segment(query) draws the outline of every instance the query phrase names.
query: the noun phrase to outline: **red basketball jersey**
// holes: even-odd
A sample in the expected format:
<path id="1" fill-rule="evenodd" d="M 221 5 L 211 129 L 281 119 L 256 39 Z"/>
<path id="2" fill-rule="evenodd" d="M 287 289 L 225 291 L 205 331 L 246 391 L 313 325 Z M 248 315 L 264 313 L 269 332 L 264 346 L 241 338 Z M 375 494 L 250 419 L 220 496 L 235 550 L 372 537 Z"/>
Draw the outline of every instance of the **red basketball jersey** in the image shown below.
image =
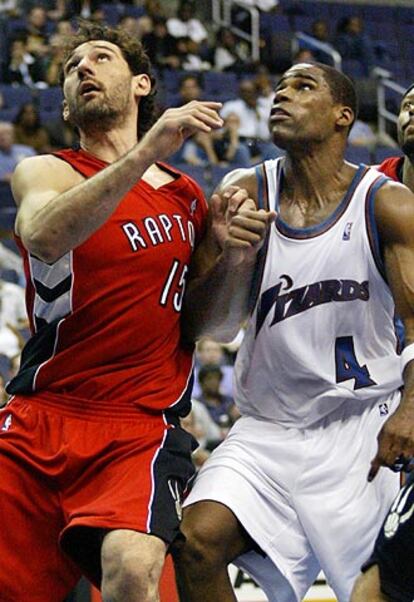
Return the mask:
<path id="1" fill-rule="evenodd" d="M 377 168 L 380 171 L 389 177 L 398 182 L 402 182 L 402 170 L 404 159 L 404 157 L 392 157 L 384 160 Z"/>
<path id="2" fill-rule="evenodd" d="M 41 397 L 86 399 L 124 404 L 133 403 L 144 409 L 161 410 L 174 406 L 187 405 L 191 386 L 193 349 L 185 346 L 180 339 L 180 314 L 187 273 L 192 252 L 202 236 L 207 212 L 207 206 L 202 190 L 191 178 L 167 166 L 161 165 L 176 179 L 156 190 L 141 179 L 125 196 L 107 222 L 85 242 L 50 265 L 30 255 L 18 239 L 24 262 L 27 280 L 27 307 L 33 334 L 23 351 L 20 372 L 7 386 L 10 393 L 36 394 Z M 107 164 L 82 150 L 64 150 L 55 154 L 86 177 L 92 177 Z"/>

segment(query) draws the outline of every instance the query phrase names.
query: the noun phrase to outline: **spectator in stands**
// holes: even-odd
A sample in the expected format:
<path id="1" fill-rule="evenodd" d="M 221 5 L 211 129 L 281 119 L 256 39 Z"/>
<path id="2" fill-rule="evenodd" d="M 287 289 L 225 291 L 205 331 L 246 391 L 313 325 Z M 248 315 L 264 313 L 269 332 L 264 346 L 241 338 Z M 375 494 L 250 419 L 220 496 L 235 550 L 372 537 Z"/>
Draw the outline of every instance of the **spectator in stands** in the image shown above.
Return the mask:
<path id="1" fill-rule="evenodd" d="M 0 279 L 0 354 L 6 355 L 9 359 L 20 353 L 24 343 L 24 337 L 22 333 L 28 325 L 25 302 L 25 296 L 24 289 L 18 285 Z"/>
<path id="2" fill-rule="evenodd" d="M 201 391 L 198 378 L 199 371 L 203 366 L 213 364 L 220 366 L 223 374 L 223 377 L 221 383 L 221 392 L 228 396 L 232 396 L 233 365 L 228 365 L 227 356 L 222 345 L 211 339 L 207 338 L 203 338 L 198 343 L 196 348 L 195 365 L 195 373 L 193 395 L 196 399 L 201 395 Z"/>
<path id="3" fill-rule="evenodd" d="M 351 129 L 350 133 L 348 137 L 348 143 L 353 146 L 362 146 L 374 150 L 377 143 L 377 137 L 373 130 L 369 124 L 359 119 L 356 119 Z"/>
<path id="4" fill-rule="evenodd" d="M 21 107 L 14 121 L 15 137 L 16 142 L 20 144 L 25 144 L 34 148 L 37 153 L 46 153 L 50 151 L 50 140 L 46 128 L 41 124 L 40 115 L 38 110 L 33 103 L 24 103 Z"/>
<path id="5" fill-rule="evenodd" d="M 225 395 L 220 391 L 220 385 L 223 377 L 223 373 L 221 367 L 215 364 L 208 364 L 199 370 L 198 378 L 201 390 L 201 394 L 198 396 L 198 400 L 204 404 L 214 422 L 219 426 L 221 433 L 221 439 L 226 436 L 230 428 L 235 422 L 240 415 L 231 396 Z"/>
<path id="6" fill-rule="evenodd" d="M 342 59 L 358 61 L 362 67 L 365 76 L 369 76 L 370 71 L 374 63 L 374 51 L 372 42 L 368 35 L 363 32 L 363 21 L 359 16 L 343 17 L 337 25 L 337 34 L 334 41 L 334 46 L 341 55 Z"/>
<path id="7" fill-rule="evenodd" d="M 246 143 L 249 147 L 252 160 L 265 160 L 279 156 L 280 152 L 271 141 L 268 123 L 269 115 L 267 103 L 262 103 L 258 97 L 258 92 L 254 80 L 250 79 L 243 79 L 239 85 L 239 94 L 240 98 L 224 103 L 221 113 L 222 118 L 227 118 L 232 112 L 238 117 L 240 125 L 239 130 L 240 141 Z"/>
<path id="8" fill-rule="evenodd" d="M 177 53 L 180 60 L 180 68 L 189 71 L 203 71 L 210 70 L 211 64 L 202 58 L 202 50 L 199 43 L 188 37 L 177 38 Z"/>
<path id="9" fill-rule="evenodd" d="M 263 65 L 259 65 L 256 70 L 256 75 L 254 81 L 258 95 L 258 103 L 269 116 L 270 114 L 275 95 L 273 82 L 271 76 L 267 67 Z"/>
<path id="10" fill-rule="evenodd" d="M 249 147 L 244 143 L 240 141 L 239 132 L 240 123 L 238 116 L 233 113 L 224 119 L 224 124 L 222 129 L 210 133 L 204 132 L 197 133 L 185 143 L 182 156 L 184 161 L 190 164 L 203 166 L 218 165 L 225 167 L 248 167 L 251 165 Z"/>
<path id="11" fill-rule="evenodd" d="M 165 8 L 163 4 L 158 0 L 145 0 L 144 5 L 145 10 L 145 14 L 149 16 L 153 21 L 160 17 L 166 18 Z"/>
<path id="12" fill-rule="evenodd" d="M 5 67 L 4 79 L 5 83 L 14 84 L 24 84 L 30 87 L 35 87 L 39 82 L 43 82 L 45 78 L 44 66 L 41 59 L 36 58 L 28 51 L 27 44 L 24 38 L 19 38 L 12 41 L 10 49 L 10 58 L 8 63 Z"/>
<path id="13" fill-rule="evenodd" d="M 47 11 L 40 5 L 34 5 L 30 10 L 27 17 L 27 21 L 25 33 L 26 36 L 27 50 L 31 55 L 40 60 L 48 54 Z"/>
<path id="14" fill-rule="evenodd" d="M 231 167 L 250 167 L 250 149 L 245 143 L 241 142 L 239 134 L 240 125 L 239 118 L 234 114 L 230 114 L 224 120 L 223 128 L 212 133 L 213 148 L 216 159 L 216 164 Z"/>
<path id="15" fill-rule="evenodd" d="M 197 468 L 201 467 L 210 455 L 210 451 L 216 447 L 222 441 L 222 436 L 220 428 L 213 420 L 204 404 L 196 399 L 192 399 L 192 410 L 186 417 L 181 419 L 181 426 L 193 435 L 199 444 L 199 446 L 193 454 L 193 460 Z"/>
<path id="16" fill-rule="evenodd" d="M 176 38 L 185 38 L 187 37 L 197 43 L 203 42 L 207 40 L 208 35 L 207 31 L 201 21 L 195 17 L 194 10 L 194 3 L 188 0 L 181 0 L 176 17 L 172 17 L 167 20 L 167 27 L 170 34 Z"/>
<path id="17" fill-rule="evenodd" d="M 136 38 L 142 38 L 138 21 L 136 18 L 130 15 L 123 15 L 119 20 L 117 26 L 124 31 L 130 35 Z M 152 20 L 151 22 L 151 30 L 152 28 Z"/>
<path id="18" fill-rule="evenodd" d="M 180 81 L 179 88 L 179 97 L 178 106 L 185 104 L 194 100 L 203 100 L 204 94 L 202 83 L 200 76 L 192 74 L 188 74 L 183 76 Z"/>
<path id="19" fill-rule="evenodd" d="M 232 31 L 227 28 L 221 28 L 216 35 L 216 47 L 214 53 L 214 68 L 218 71 L 224 71 L 229 70 L 237 72 L 241 72 L 246 68 L 248 60 L 247 53 L 244 45 L 240 43 Z"/>
<path id="20" fill-rule="evenodd" d="M 69 36 L 73 34 L 74 30 L 71 22 L 69 18 L 64 18 L 59 20 L 56 24 L 55 33 L 60 35 L 63 36 Z"/>
<path id="21" fill-rule="evenodd" d="M 1 243 L 0 241 L 0 268 L 4 273 L 4 270 L 10 270 L 16 274 L 16 282 L 22 286 L 26 285 L 25 284 L 25 279 L 22 259 L 17 252 L 17 246 L 12 242 L 7 245 L 5 237 Z M 16 251 L 11 250 L 10 245 L 16 249 Z"/>
<path id="22" fill-rule="evenodd" d="M 331 37 L 328 22 L 324 19 L 317 19 L 312 22 L 310 35 L 320 42 L 331 44 Z"/>
<path id="23" fill-rule="evenodd" d="M 60 34 L 54 34 L 50 36 L 49 43 L 49 53 L 45 61 L 45 77 L 46 83 L 50 86 L 58 86 L 60 82 L 60 75 L 63 64 L 64 51 L 63 48 L 63 36 Z"/>
<path id="24" fill-rule="evenodd" d="M 45 121 L 44 126 L 48 134 L 52 151 L 75 146 L 79 143 L 79 137 L 76 131 L 70 123 L 64 120 L 61 114 L 58 118 L 47 121 Z"/>
<path id="25" fill-rule="evenodd" d="M 214 132 L 206 133 L 197 133 L 186 141 L 174 156 L 174 161 L 186 163 L 197 166 L 220 165 L 231 165 L 235 167 L 246 167 L 250 165 L 250 153 L 248 147 L 239 140 L 237 116 L 233 115 L 225 119 L 223 128 Z M 204 93 L 200 76 L 191 74 L 185 76 L 180 80 L 179 95 L 175 105 L 180 106 L 189 102 L 203 99 Z"/>
<path id="26" fill-rule="evenodd" d="M 326 44 L 329 44 L 333 49 L 331 36 L 328 22 L 324 19 L 317 19 L 312 22 L 311 29 L 309 35 L 319 42 Z M 332 65 L 332 59 L 329 54 L 317 48 L 312 47 L 308 49 L 312 52 L 314 61 L 328 64 Z"/>
<path id="27" fill-rule="evenodd" d="M 137 18 L 138 34 L 138 38 L 141 40 L 146 35 L 152 32 L 153 30 L 153 18 L 148 15 L 142 15 L 141 17 Z"/>
<path id="28" fill-rule="evenodd" d="M 29 146 L 15 143 L 14 140 L 14 129 L 12 124 L 8 122 L 0 122 L 0 180 L 10 182 L 12 174 L 17 164 L 26 157 L 32 156 L 36 154 L 33 148 Z"/>
<path id="29" fill-rule="evenodd" d="M 301 48 L 293 55 L 292 64 L 292 65 L 296 64 L 305 63 L 312 63 L 316 62 L 316 59 L 313 51 L 308 48 Z"/>
<path id="30" fill-rule="evenodd" d="M 146 34 L 142 37 L 142 43 L 146 50 L 153 65 L 159 68 L 165 68 L 178 69 L 180 66 L 180 60 L 178 56 L 176 46 L 178 41 L 168 31 L 165 17 L 160 16 L 153 19 L 153 29 L 150 33 Z"/>
<path id="31" fill-rule="evenodd" d="M 33 7 L 40 7 L 44 9 L 48 18 L 55 21 L 63 17 L 66 11 L 66 0 L 19 0 L 19 5 L 23 13 L 24 14 L 28 14 Z"/>
<path id="32" fill-rule="evenodd" d="M 6 379 L 4 375 L 0 373 L 0 408 L 4 407 L 8 401 L 9 397 L 5 389 Z"/>
<path id="33" fill-rule="evenodd" d="M 0 3 L 0 19 L 18 17 L 20 12 L 19 0 L 3 0 Z"/>
<path id="34" fill-rule="evenodd" d="M 67 5 L 67 10 L 65 16 L 67 18 L 71 18 L 76 16 L 80 17 L 84 19 L 96 20 L 96 15 L 102 4 L 102 0 L 68 0 Z"/>

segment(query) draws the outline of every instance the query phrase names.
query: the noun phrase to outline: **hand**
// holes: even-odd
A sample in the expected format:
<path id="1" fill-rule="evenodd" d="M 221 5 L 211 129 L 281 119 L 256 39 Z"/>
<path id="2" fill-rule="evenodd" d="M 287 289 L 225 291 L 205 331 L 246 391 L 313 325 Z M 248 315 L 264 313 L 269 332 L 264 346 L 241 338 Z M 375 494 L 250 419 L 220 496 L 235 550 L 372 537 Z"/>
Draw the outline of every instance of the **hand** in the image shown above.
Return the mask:
<path id="1" fill-rule="evenodd" d="M 372 461 L 368 477 L 369 482 L 373 480 L 381 466 L 385 466 L 392 468 L 396 464 L 396 460 L 401 456 L 407 460 L 414 455 L 414 424 L 411 415 L 407 415 L 407 412 L 397 410 L 386 422 L 383 426 L 378 436 L 378 450 L 376 456 Z"/>
<path id="2" fill-rule="evenodd" d="M 193 101 L 179 108 L 174 108 L 166 110 L 152 127 L 146 134 L 142 143 L 153 157 L 154 161 L 165 159 L 178 150 L 186 138 L 198 132 L 208 133 L 215 129 L 222 128 L 223 122 L 218 112 L 222 105 L 219 102 Z"/>
<path id="3" fill-rule="evenodd" d="M 218 244 L 230 264 L 235 267 L 243 263 L 251 263 L 255 261 L 257 253 L 263 244 L 269 227 L 276 217 L 275 212 L 271 211 L 257 210 L 254 200 L 250 198 L 246 190 L 231 185 L 224 193 L 222 197 L 216 194 L 212 198 L 210 202 L 210 208 L 212 219 L 212 228 Z"/>

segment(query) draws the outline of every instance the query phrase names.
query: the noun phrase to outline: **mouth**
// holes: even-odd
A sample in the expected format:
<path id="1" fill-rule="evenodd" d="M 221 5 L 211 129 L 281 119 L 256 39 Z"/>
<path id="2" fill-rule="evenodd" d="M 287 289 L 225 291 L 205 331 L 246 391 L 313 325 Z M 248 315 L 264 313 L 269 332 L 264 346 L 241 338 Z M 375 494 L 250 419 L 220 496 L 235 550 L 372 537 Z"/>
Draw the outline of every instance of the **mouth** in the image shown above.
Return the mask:
<path id="1" fill-rule="evenodd" d="M 270 121 L 271 123 L 275 121 L 283 120 L 290 117 L 290 114 L 282 108 L 280 107 L 273 107 L 271 111 L 270 117 Z"/>
<path id="2" fill-rule="evenodd" d="M 100 89 L 98 85 L 92 82 L 84 82 L 80 85 L 79 90 L 80 96 L 84 97 L 100 91 Z"/>

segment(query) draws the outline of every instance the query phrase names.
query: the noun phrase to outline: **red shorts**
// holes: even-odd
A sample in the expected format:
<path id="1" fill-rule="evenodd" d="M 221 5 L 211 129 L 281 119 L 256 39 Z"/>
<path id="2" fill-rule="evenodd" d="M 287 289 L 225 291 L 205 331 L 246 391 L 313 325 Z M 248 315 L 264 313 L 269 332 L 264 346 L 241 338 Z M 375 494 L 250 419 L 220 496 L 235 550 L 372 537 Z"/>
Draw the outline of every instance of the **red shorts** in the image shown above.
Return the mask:
<path id="1" fill-rule="evenodd" d="M 169 544 L 179 532 L 180 506 L 181 496 L 193 471 L 191 456 L 194 441 L 191 436 L 177 425 L 168 424 L 163 416 L 144 414 L 133 407 L 118 408 L 107 404 L 70 402 L 61 405 L 35 397 L 15 397 L 0 413 L 0 559 L 0 598 L 2 602 L 60 602 L 72 588 L 83 572 L 98 588 L 101 580 L 100 549 L 103 535 L 108 530 L 124 528 L 154 534 Z"/>

